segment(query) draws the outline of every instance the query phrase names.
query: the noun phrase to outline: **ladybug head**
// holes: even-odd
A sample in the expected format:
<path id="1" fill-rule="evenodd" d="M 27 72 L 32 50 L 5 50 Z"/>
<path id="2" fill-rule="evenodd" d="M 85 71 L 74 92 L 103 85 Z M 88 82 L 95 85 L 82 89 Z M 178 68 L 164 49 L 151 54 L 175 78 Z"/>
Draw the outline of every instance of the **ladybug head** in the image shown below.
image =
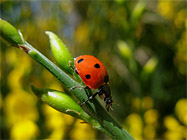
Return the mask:
<path id="1" fill-rule="evenodd" d="M 109 97 L 105 97 L 104 100 L 106 104 L 106 108 L 108 112 L 110 109 L 113 110 L 112 107 L 113 99 L 112 101 L 112 96 L 107 96 Z"/>
<path id="2" fill-rule="evenodd" d="M 104 100 L 106 104 L 106 108 L 108 112 L 111 108 L 112 111 L 112 106 L 113 102 L 112 98 L 109 84 L 104 84 L 104 85 L 100 87 L 100 95 L 104 95 Z"/>

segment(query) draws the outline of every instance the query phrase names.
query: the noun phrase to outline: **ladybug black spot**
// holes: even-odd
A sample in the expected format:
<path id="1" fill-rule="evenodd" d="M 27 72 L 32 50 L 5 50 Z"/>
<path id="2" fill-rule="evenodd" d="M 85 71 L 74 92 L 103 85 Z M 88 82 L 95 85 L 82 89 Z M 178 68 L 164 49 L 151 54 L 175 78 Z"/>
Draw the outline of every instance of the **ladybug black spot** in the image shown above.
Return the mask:
<path id="1" fill-rule="evenodd" d="M 78 63 L 82 62 L 84 59 L 82 58 L 78 60 Z"/>
<path id="2" fill-rule="evenodd" d="M 90 79 L 91 78 L 90 74 L 88 74 L 84 77 L 86 77 L 86 79 Z"/>
<path id="3" fill-rule="evenodd" d="M 94 66 L 96 68 L 100 68 L 100 66 L 97 62 Z"/>
<path id="4" fill-rule="evenodd" d="M 107 74 L 104 78 L 104 82 L 107 83 L 109 80 L 109 76 Z"/>

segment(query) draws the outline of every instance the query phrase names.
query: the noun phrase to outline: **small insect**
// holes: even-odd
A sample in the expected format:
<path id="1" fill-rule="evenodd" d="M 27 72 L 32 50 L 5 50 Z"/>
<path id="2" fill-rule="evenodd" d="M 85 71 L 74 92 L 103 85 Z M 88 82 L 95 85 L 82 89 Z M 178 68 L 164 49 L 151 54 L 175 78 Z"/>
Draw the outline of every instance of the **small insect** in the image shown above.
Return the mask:
<path id="1" fill-rule="evenodd" d="M 90 100 L 91 100 L 97 95 L 99 95 L 102 99 L 103 97 L 106 104 L 106 107 L 107 111 L 112 110 L 112 106 L 113 102 L 110 89 L 109 82 L 109 78 L 107 70 L 101 61 L 94 57 L 95 56 L 87 55 L 82 55 L 76 58 L 75 59 L 75 68 L 74 68 L 70 65 L 73 70 L 78 74 L 79 74 L 81 78 L 86 85 L 85 89 L 86 88 L 95 89 L 99 89 L 99 91 L 90 96 L 87 100 L 82 103 L 81 105 L 83 105 Z"/>

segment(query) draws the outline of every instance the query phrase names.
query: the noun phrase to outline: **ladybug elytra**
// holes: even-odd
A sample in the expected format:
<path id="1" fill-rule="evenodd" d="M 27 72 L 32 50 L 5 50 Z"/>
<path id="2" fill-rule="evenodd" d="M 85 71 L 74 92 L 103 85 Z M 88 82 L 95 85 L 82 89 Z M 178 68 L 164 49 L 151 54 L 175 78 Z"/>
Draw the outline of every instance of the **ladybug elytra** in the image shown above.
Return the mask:
<path id="1" fill-rule="evenodd" d="M 95 56 L 87 55 L 82 55 L 76 58 L 75 59 L 75 68 L 74 68 L 71 66 L 78 75 L 79 73 L 79 75 L 85 84 L 86 86 L 86 88 L 95 89 L 99 89 L 99 91 L 95 93 L 80 105 L 84 105 L 87 102 L 92 99 L 97 95 L 104 98 L 105 104 L 106 102 L 106 108 L 108 112 L 111 108 L 112 110 L 112 104 L 113 102 L 110 89 L 109 82 L 109 78 L 107 70 L 101 61 L 94 57 Z"/>

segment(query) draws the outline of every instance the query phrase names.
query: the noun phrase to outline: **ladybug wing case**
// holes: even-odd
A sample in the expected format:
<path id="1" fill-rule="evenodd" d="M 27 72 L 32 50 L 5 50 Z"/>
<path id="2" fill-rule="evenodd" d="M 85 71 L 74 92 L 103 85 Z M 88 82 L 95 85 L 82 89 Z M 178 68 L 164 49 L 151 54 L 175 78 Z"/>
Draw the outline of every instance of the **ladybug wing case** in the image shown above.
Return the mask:
<path id="1" fill-rule="evenodd" d="M 77 70 L 77 71 L 81 78 L 84 82 L 89 88 L 96 89 L 103 85 L 105 83 L 104 81 L 104 77 L 109 75 L 108 74 L 107 71 L 105 67 L 102 63 L 101 61 L 100 61 L 96 58 L 92 56 L 86 55 L 82 55 L 84 56 L 79 56 L 75 61 L 75 66 Z"/>

